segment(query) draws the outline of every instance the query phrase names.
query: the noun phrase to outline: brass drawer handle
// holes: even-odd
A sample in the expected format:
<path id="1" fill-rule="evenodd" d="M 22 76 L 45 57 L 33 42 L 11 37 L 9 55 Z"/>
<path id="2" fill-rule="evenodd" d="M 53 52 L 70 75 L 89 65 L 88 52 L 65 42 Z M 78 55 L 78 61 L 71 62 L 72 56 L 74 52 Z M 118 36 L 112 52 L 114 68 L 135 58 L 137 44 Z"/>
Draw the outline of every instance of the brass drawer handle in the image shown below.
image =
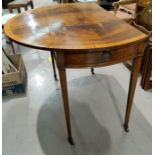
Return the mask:
<path id="1" fill-rule="evenodd" d="M 104 51 L 102 54 L 102 58 L 105 59 L 109 59 L 113 56 L 112 55 L 110 51 Z"/>

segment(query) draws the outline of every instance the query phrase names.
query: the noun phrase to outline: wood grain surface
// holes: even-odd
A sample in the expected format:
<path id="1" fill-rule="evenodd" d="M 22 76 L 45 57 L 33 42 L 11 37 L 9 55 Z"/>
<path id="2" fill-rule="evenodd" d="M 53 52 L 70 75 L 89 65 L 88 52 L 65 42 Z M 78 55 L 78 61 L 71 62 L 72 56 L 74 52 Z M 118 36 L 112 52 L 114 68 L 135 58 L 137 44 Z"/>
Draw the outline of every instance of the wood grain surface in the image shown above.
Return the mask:
<path id="1" fill-rule="evenodd" d="M 49 5 L 45 7 L 37 8 L 27 12 L 18 15 L 13 18 L 6 23 L 4 27 L 5 34 L 14 41 L 26 46 L 47 50 L 56 49 L 62 49 L 67 51 L 77 49 L 77 50 L 90 49 L 99 49 L 110 48 L 124 45 L 129 44 L 135 42 L 140 42 L 148 37 L 143 33 L 124 22 L 119 19 L 102 8 L 95 3 L 68 3 L 66 4 L 55 4 Z"/>
<path id="2" fill-rule="evenodd" d="M 125 117 L 124 126 L 125 131 L 128 131 L 128 125 L 132 107 L 133 103 L 133 98 L 135 90 L 141 62 L 146 42 L 147 35 L 141 32 L 130 25 L 119 19 L 114 15 L 106 11 L 100 7 L 95 3 L 69 3 L 65 4 L 57 4 L 35 9 L 31 11 L 21 14 L 15 17 L 8 21 L 4 27 L 4 30 L 7 36 L 13 40 L 23 45 L 27 46 L 46 50 L 50 50 L 55 56 L 59 72 L 64 108 L 68 138 L 69 143 L 73 146 L 74 142 L 72 137 L 69 104 L 66 75 L 66 68 L 94 67 L 103 66 L 119 63 L 130 59 L 134 59 L 134 64 L 131 76 Z"/>

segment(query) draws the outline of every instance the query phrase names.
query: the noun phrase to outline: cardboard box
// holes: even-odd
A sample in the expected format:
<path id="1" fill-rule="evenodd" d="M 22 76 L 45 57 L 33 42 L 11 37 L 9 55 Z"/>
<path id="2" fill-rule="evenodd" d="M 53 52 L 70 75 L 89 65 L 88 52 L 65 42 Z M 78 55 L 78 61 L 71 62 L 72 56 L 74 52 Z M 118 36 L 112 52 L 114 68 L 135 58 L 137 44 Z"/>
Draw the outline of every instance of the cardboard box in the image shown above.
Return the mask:
<path id="1" fill-rule="evenodd" d="M 3 74 L 2 77 L 2 95 L 5 96 L 9 96 L 14 94 L 23 93 L 25 92 L 26 88 L 27 75 L 23 60 L 22 59 L 21 55 L 13 55 L 9 56 L 10 59 L 14 65 L 17 69 L 19 71 L 6 74 Z"/>

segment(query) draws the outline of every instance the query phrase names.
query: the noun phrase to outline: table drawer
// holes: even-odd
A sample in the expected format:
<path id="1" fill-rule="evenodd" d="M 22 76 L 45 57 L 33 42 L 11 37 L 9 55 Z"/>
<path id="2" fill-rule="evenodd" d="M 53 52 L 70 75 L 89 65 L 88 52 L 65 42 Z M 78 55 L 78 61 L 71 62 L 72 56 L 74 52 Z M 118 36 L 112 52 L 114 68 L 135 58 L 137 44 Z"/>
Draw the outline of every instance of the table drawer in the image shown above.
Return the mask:
<path id="1" fill-rule="evenodd" d="M 78 53 L 74 52 L 69 53 L 65 53 L 65 66 L 70 68 L 83 67 L 88 67 L 94 66 L 92 67 L 98 66 L 102 66 L 109 65 L 113 63 L 119 63 L 123 61 L 125 61 L 131 59 L 136 55 L 137 51 L 137 50 L 136 46 L 127 46 L 129 47 L 119 48 L 121 49 L 109 50 L 99 51 L 95 52 L 91 51 L 87 52 L 80 52 Z"/>

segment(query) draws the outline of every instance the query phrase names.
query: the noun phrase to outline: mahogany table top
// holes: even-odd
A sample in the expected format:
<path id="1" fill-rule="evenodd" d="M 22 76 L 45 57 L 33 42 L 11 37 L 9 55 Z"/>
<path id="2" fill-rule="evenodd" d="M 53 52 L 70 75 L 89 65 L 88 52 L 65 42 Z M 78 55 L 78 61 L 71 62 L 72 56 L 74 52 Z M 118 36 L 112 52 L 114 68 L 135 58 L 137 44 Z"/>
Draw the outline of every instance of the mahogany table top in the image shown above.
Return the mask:
<path id="1" fill-rule="evenodd" d="M 146 35 L 123 21 L 119 19 L 114 15 L 105 10 L 95 3 L 69 3 L 65 4 L 54 4 L 34 9 L 18 15 L 14 17 L 7 22 L 4 27 L 5 34 L 14 41 L 26 46 L 47 50 L 55 49 L 59 50 L 60 49 L 74 50 L 101 49 L 110 48 L 124 45 L 129 44 L 135 42 L 139 42 L 146 39 Z"/>

